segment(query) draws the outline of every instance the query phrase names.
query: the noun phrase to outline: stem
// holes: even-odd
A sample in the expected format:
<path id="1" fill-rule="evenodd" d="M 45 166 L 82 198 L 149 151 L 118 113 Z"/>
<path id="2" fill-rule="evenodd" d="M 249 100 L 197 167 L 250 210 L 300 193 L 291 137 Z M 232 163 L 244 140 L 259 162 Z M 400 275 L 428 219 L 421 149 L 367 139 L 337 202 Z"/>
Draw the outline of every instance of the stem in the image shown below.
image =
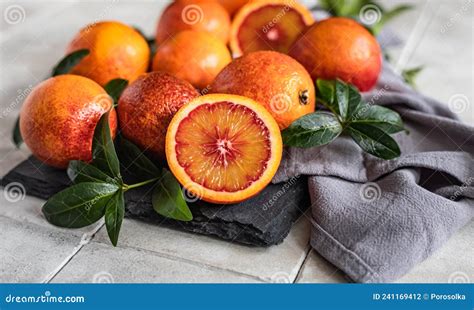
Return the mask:
<path id="1" fill-rule="evenodd" d="M 160 179 L 158 176 L 157 178 L 155 178 L 142 182 L 130 185 L 124 184 L 123 186 L 123 190 L 126 191 L 130 190 L 131 189 L 140 187 L 154 182 Z"/>

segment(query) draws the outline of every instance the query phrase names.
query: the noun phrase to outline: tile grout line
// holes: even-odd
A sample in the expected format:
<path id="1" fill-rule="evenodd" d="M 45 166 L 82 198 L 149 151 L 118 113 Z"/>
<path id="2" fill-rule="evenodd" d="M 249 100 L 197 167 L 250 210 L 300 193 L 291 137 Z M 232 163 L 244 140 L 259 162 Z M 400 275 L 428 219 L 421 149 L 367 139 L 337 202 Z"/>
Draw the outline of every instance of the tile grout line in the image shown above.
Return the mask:
<path id="1" fill-rule="evenodd" d="M 300 278 L 304 268 L 309 258 L 312 251 L 310 244 L 308 244 L 306 251 L 307 251 L 303 261 L 301 264 L 301 265 L 294 280 L 291 282 L 294 284 L 298 283 L 298 281 Z"/>
<path id="2" fill-rule="evenodd" d="M 84 246 L 90 243 L 94 236 L 104 225 L 104 221 L 103 220 L 90 232 L 84 233 L 79 243 L 73 250 L 71 254 L 69 255 L 47 276 L 45 278 L 41 283 L 50 283 L 62 269 L 68 265 L 70 261 L 74 258 L 75 254 L 76 256 Z"/>
<path id="3" fill-rule="evenodd" d="M 163 258 L 169 260 L 178 261 L 189 264 L 195 266 L 212 270 L 225 271 L 225 272 L 237 275 L 255 280 L 262 282 L 269 282 L 267 278 L 261 277 L 230 269 L 224 267 L 220 267 L 186 258 L 169 254 L 148 249 L 141 248 L 132 246 L 117 246 L 117 248 L 126 249 L 130 249 L 138 251 L 142 251 L 158 257 Z M 92 241 L 98 244 L 105 245 L 105 243 L 98 241 Z"/>

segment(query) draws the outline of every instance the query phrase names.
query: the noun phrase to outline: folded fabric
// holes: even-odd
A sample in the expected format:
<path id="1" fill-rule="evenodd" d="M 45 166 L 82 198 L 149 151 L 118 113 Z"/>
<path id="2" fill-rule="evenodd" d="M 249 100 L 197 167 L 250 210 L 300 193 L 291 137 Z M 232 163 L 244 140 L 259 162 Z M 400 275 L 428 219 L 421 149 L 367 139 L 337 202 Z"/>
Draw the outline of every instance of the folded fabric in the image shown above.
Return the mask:
<path id="1" fill-rule="evenodd" d="M 309 190 L 311 197 L 312 223 L 311 244 L 314 249 L 357 282 L 388 282 L 396 280 L 430 255 L 438 248 L 455 232 L 472 220 L 474 213 L 474 127 L 459 121 L 447 106 L 416 92 L 404 82 L 388 65 L 384 63 L 384 68 L 376 89 L 364 95 L 365 102 L 387 106 L 399 112 L 410 134 L 403 132 L 394 135 L 403 153 L 395 160 L 385 161 L 365 153 L 348 137 L 341 137 L 329 145 L 305 149 L 299 148 L 287 148 L 281 166 L 273 182 L 281 182 L 298 175 L 309 175 Z"/>

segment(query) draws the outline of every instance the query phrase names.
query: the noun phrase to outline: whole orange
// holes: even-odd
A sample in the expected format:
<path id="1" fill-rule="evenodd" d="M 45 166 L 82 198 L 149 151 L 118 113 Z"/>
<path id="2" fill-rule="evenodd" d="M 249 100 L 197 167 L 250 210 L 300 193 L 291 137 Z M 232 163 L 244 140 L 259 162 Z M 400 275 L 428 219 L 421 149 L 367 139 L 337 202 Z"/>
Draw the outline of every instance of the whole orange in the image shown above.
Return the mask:
<path id="1" fill-rule="evenodd" d="M 79 64 L 74 67 L 71 73 L 87 77 L 95 81 L 103 86 L 112 79 L 121 78 L 128 80 L 131 82 L 140 75 L 147 71 L 150 57 L 150 52 L 149 47 L 145 39 L 136 31 L 132 28 L 119 22 L 111 21 L 105 21 L 91 24 L 80 30 L 69 45 L 67 49 L 67 54 L 80 49 L 90 49 L 90 54 L 83 59 Z"/>
<path id="2" fill-rule="evenodd" d="M 326 79 L 333 79 L 337 78 L 354 85 L 361 91 L 367 91 L 374 87 L 376 83 L 381 70 L 382 53 L 378 43 L 372 34 L 354 20 L 346 18 L 334 17 L 316 23 L 308 29 L 304 33 L 291 47 L 289 55 L 299 61 L 308 71 L 314 80 L 319 78 Z"/>
<path id="3" fill-rule="evenodd" d="M 197 88 L 203 89 L 209 85 L 217 75 L 232 59 L 229 51 L 224 43 L 206 32 L 187 30 L 179 33 L 159 46 L 153 60 L 153 71 L 164 71 L 176 76 L 189 82 Z"/>
<path id="4" fill-rule="evenodd" d="M 125 138 L 129 140 L 156 159 L 165 160 L 165 139 L 167 128 L 176 111 L 185 104 L 199 95 L 192 85 L 167 73 L 161 72 L 151 72 L 140 77 L 125 89 L 120 98 L 117 110 L 119 118 L 121 132 Z"/>
<path id="5" fill-rule="evenodd" d="M 160 18 L 157 26 L 156 39 L 157 44 L 159 45 L 183 30 L 195 30 L 208 32 L 215 36 L 223 42 L 227 43 L 229 37 L 230 21 L 230 17 L 225 8 L 215 1 L 189 0 L 179 0 L 170 4 L 163 12 Z"/>
<path id="6" fill-rule="evenodd" d="M 95 128 L 101 116 L 111 109 L 109 120 L 111 135 L 115 136 L 117 125 L 116 115 L 112 100 L 100 85 L 90 79 L 75 75 L 62 75 L 48 79 L 36 86 L 26 99 L 22 107 L 20 115 L 20 130 L 24 141 L 34 155 L 46 164 L 59 168 L 66 168 L 70 160 L 82 160 L 87 162 L 92 159 L 92 141 Z"/>
<path id="7" fill-rule="evenodd" d="M 276 120 L 281 129 L 288 127 L 292 122 L 302 116 L 314 111 L 315 107 L 315 89 L 312 79 L 304 67 L 295 60 L 287 55 L 271 51 L 259 51 L 250 53 L 231 62 L 216 78 L 211 87 L 212 93 L 221 93 L 234 94 L 248 97 L 253 99 L 266 107 Z"/>

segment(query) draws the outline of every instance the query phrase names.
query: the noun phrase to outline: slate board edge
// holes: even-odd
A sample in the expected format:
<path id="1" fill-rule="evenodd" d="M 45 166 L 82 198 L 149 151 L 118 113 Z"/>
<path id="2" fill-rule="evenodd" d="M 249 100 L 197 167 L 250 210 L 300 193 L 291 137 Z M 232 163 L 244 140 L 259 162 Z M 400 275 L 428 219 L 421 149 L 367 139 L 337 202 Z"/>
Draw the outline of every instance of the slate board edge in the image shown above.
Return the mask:
<path id="1" fill-rule="evenodd" d="M 278 237 L 272 236 L 272 231 L 263 232 L 254 226 L 241 223 L 210 219 L 203 227 L 191 222 L 184 223 L 163 218 L 157 214 L 150 208 L 151 213 L 145 216 L 130 212 L 130 208 L 127 204 L 126 217 L 131 219 L 135 219 L 152 224 L 166 227 L 182 231 L 209 236 L 228 241 L 253 246 L 266 247 L 279 244 L 284 240 L 289 233 L 292 226 L 299 218 L 306 209 L 295 208 L 290 213 L 280 212 L 271 225 L 287 228 L 280 232 Z M 0 185 L 3 187 L 7 184 L 13 182 L 19 182 L 23 184 L 28 184 L 25 180 L 26 176 L 16 173 L 16 168 L 31 159 L 27 159 L 16 166 L 7 173 L 0 181 Z M 47 200 L 52 194 L 50 193 L 42 193 L 41 187 L 27 187 L 27 195 Z M 56 193 L 65 187 L 57 187 L 53 189 Z M 229 232 L 239 231 L 236 235 Z M 36 185 L 42 185 L 38 181 Z M 52 191 L 50 187 L 47 191 Z"/>

